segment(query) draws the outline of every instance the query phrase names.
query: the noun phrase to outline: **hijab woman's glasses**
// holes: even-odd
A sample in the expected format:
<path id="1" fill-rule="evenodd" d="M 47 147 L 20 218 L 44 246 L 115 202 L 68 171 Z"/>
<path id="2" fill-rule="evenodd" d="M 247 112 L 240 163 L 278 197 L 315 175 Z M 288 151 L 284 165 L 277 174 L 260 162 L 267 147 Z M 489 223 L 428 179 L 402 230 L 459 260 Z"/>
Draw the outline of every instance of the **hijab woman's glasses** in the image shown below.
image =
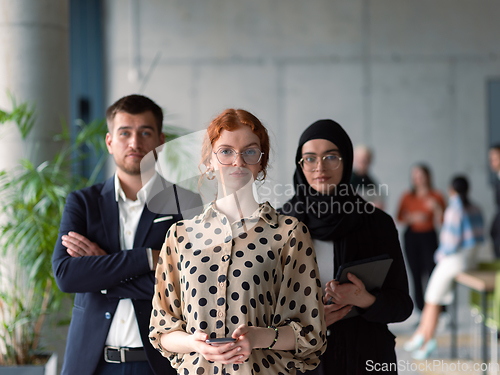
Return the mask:
<path id="1" fill-rule="evenodd" d="M 309 172 L 314 172 L 318 166 L 321 160 L 324 170 L 336 170 L 340 165 L 342 158 L 337 155 L 332 154 L 330 155 L 326 155 L 322 157 L 315 156 L 309 155 L 301 158 L 298 164 L 300 164 L 304 171 Z"/>
<path id="2" fill-rule="evenodd" d="M 214 153 L 219 163 L 223 165 L 232 165 L 236 160 L 238 155 L 241 155 L 245 164 L 252 165 L 258 164 L 263 154 L 260 149 L 256 148 L 251 148 L 244 151 L 240 153 L 236 152 L 233 148 L 222 148 L 215 152 Z"/>

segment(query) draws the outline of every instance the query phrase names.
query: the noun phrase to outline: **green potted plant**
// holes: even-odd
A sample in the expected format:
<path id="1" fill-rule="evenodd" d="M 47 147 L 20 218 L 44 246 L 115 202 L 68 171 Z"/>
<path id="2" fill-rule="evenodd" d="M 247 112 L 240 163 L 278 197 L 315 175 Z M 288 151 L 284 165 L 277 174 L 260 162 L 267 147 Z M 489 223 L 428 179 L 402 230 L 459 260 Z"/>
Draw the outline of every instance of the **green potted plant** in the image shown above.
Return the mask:
<path id="1" fill-rule="evenodd" d="M 0 274 L 0 373 L 13 373 L 14 369 L 24 365 L 32 367 L 47 359 L 39 356 L 41 348 L 40 336 L 44 320 L 50 312 L 57 311 L 64 295 L 59 290 L 53 279 L 51 260 L 53 249 L 58 236 L 59 225 L 66 196 L 70 191 L 93 184 L 104 165 L 107 155 L 104 139 L 106 131 L 105 121 L 99 120 L 86 124 L 80 123 L 79 131 L 71 143 L 69 130 L 63 122 L 61 134 L 55 135 L 55 139 L 61 146 L 53 158 L 36 165 L 28 158 L 20 160 L 18 166 L 9 171 L 0 171 L 0 245 L 1 249 Z M 13 123 L 25 142 L 34 125 L 34 108 L 25 103 L 18 106 L 12 98 L 12 112 L 0 111 L 0 124 Z M 89 179 L 71 172 L 71 160 L 87 157 L 91 152 L 100 155 Z M 55 374 L 58 360 L 53 358 L 41 367 L 40 371 L 32 374 L 47 374 L 49 369 Z"/>

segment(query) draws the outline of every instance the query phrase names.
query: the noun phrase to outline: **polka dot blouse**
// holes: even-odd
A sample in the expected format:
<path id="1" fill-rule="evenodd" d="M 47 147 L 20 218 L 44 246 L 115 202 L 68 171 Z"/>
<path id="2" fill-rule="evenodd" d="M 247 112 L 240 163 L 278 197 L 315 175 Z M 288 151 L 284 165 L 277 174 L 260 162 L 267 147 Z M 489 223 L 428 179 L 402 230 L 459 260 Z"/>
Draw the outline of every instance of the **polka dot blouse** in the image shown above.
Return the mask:
<path id="1" fill-rule="evenodd" d="M 315 368 L 319 362 L 319 357 L 326 349 L 325 326 L 322 305 L 320 301 L 321 290 L 313 245 L 307 227 L 296 219 L 288 216 L 279 215 L 268 203 L 263 203 L 250 217 L 230 224 L 226 216 L 215 209 L 213 204 L 209 205 L 203 213 L 191 220 L 181 221 L 171 227 L 167 234 L 157 266 L 150 332 L 150 341 L 180 374 L 295 374 L 297 369 L 302 371 Z M 270 349 L 254 349 L 246 363 L 225 365 L 205 360 L 202 355 L 194 352 L 187 354 L 170 352 L 161 347 L 160 338 L 162 334 L 177 331 L 194 332 L 199 329 L 212 337 L 230 337 L 233 331 L 241 324 L 260 327 L 289 325 L 295 333 L 295 351 L 282 351 Z"/>

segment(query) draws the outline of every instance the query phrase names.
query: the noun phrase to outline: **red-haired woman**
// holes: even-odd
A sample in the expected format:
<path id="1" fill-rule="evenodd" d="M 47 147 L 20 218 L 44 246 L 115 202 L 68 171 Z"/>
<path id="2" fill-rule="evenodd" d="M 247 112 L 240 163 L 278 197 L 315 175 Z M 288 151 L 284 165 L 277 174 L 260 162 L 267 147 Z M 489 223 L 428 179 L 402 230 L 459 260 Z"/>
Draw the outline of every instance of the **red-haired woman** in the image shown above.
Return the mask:
<path id="1" fill-rule="evenodd" d="M 202 154 L 202 163 L 207 169 L 205 176 L 209 179 L 216 178 L 218 188 L 217 199 L 208 205 L 202 214 L 191 220 L 181 221 L 171 227 L 162 250 L 156 273 L 156 286 L 151 320 L 150 341 L 172 364 L 180 374 L 294 374 L 297 370 L 312 369 L 319 364 L 319 356 L 325 349 L 325 328 L 318 271 L 311 239 L 307 227 L 294 218 L 278 214 L 268 203 L 259 204 L 255 201 L 252 190 L 253 181 L 265 177 L 269 154 L 269 139 L 266 129 L 256 117 L 247 111 L 228 109 L 215 118 L 208 128 Z M 228 343 L 217 343 L 218 339 L 235 340 Z"/>

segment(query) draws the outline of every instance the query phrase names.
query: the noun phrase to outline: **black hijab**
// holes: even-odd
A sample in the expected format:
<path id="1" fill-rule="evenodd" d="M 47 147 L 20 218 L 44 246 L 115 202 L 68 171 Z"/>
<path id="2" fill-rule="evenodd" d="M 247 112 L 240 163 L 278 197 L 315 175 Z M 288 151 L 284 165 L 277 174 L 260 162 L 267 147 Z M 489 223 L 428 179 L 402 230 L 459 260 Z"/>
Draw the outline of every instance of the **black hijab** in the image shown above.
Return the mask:
<path id="1" fill-rule="evenodd" d="M 278 211 L 296 217 L 307 225 L 313 239 L 331 241 L 334 254 L 334 266 L 333 275 L 324 275 L 334 279 L 340 265 L 348 262 L 384 254 L 388 254 L 394 260 L 385 282 L 389 287 L 385 290 L 371 290 L 378 302 L 368 314 L 369 318 L 365 319 L 362 315 L 338 321 L 328 327 L 332 334 L 328 338 L 327 352 L 321 357 L 325 369 L 333 368 L 344 374 L 366 374 L 366 360 L 372 359 L 377 363 L 395 363 L 394 339 L 387 329 L 386 321 L 399 321 L 406 318 L 411 311 L 411 300 L 408 294 L 407 277 L 395 226 L 391 218 L 355 194 L 350 184 L 353 158 L 353 149 L 351 140 L 342 127 L 334 121 L 326 119 L 317 121 L 308 127 L 300 137 L 296 155 L 296 170 L 294 175 L 295 195 Z M 302 156 L 302 146 L 307 142 L 314 139 L 325 139 L 335 144 L 338 148 L 342 157 L 343 171 L 341 180 L 334 192 L 329 195 L 318 194 L 307 182 L 301 167 L 298 163 Z M 338 204 L 326 213 L 314 209 L 333 202 Z M 392 318 L 387 317 L 393 313 Z"/>
<path id="2" fill-rule="evenodd" d="M 284 214 L 296 217 L 307 225 L 313 239 L 324 240 L 338 240 L 344 237 L 355 228 L 360 216 L 359 209 L 364 207 L 365 201 L 355 194 L 350 184 L 352 171 L 353 157 L 353 148 L 351 140 L 343 128 L 335 121 L 328 119 L 323 119 L 315 122 L 304 131 L 300 138 L 295 157 L 296 167 L 294 178 L 295 195 L 279 211 Z M 341 180 L 332 194 L 321 194 L 311 187 L 307 181 L 302 169 L 298 163 L 302 157 L 302 148 L 305 143 L 315 139 L 325 139 L 335 144 L 338 148 L 342 158 L 343 172 Z M 328 210 L 323 209 L 328 206 Z"/>

